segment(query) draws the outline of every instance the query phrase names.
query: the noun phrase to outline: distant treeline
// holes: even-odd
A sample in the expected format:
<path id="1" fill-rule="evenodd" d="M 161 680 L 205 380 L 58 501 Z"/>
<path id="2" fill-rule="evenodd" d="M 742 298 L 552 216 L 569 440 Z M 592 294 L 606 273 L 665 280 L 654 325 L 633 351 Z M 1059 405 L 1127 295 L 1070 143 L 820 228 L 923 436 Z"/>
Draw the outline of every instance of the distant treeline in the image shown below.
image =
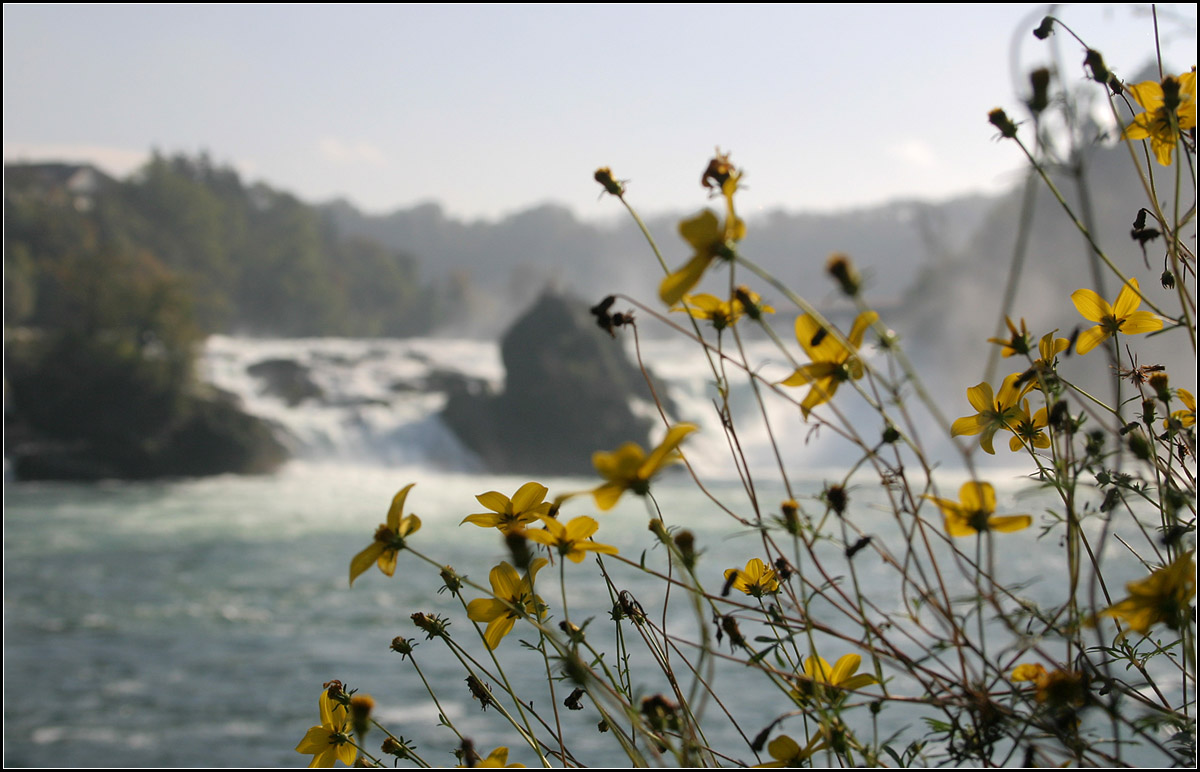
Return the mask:
<path id="1" fill-rule="evenodd" d="M 453 282 L 422 288 L 414 257 L 365 237 L 344 237 L 327 213 L 263 184 L 245 185 L 234 170 L 214 165 L 206 155 L 164 157 L 157 154 L 139 171 L 126 180 L 111 179 L 92 167 L 62 164 L 10 165 L 5 167 L 5 325 L 96 334 L 116 328 L 134 328 L 138 334 L 173 340 L 216 332 L 282 335 L 400 336 L 427 333 L 457 307 Z"/>

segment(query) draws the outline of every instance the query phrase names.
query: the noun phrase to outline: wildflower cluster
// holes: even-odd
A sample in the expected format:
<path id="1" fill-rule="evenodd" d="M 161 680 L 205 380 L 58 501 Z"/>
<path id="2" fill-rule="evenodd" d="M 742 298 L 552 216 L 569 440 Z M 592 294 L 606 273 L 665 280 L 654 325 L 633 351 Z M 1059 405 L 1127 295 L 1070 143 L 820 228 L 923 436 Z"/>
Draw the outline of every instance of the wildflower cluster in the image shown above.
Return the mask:
<path id="1" fill-rule="evenodd" d="M 1031 73 L 1032 96 L 1024 98 L 1039 144 L 1025 147 L 1028 126 L 998 108 L 987 117 L 1006 142 L 1018 145 L 1086 245 L 1097 287 L 1059 287 L 1051 308 L 996 309 L 996 336 L 970 342 L 1003 371 L 947 376 L 973 412 L 951 420 L 891 328 L 889 306 L 871 303 L 870 275 L 841 252 L 827 259 L 823 281 L 841 295 L 818 305 L 792 290 L 745 252 L 748 223 L 736 214 L 744 173 L 720 150 L 702 169 L 699 192 L 722 202 L 678 223 L 677 262 L 668 261 L 648 239 L 664 270 L 656 301 L 615 315 L 611 295 L 590 310 L 615 344 L 650 319 L 694 343 L 711 383 L 715 422 L 682 422 L 658 399 L 660 442 L 593 449 L 594 480 L 554 491 L 539 481 L 476 494 L 455 516 L 465 535 L 493 539 L 507 559 L 457 569 L 425 555 L 416 514 L 404 515 L 412 484 L 399 491 L 371 543 L 350 560 L 351 583 L 374 565 L 393 578 L 399 558 L 440 577 L 449 608 L 411 613 L 411 622 L 467 672 L 458 678 L 430 677 L 425 649 L 399 635 L 390 644 L 429 695 L 461 766 L 509 766 L 510 751 L 543 766 L 586 766 L 598 741 L 633 766 L 1025 766 L 1186 764 L 1195 741 L 1195 398 L 1180 382 L 1195 372 L 1195 329 L 1194 210 L 1147 198 L 1129 244 L 1105 250 L 1055 184 L 1040 128 L 1075 97 L 1055 83 L 1056 68 Z M 1133 189 L 1165 191 L 1163 166 L 1194 172 L 1195 72 L 1124 85 L 1096 50 L 1082 46 L 1089 87 L 1108 102 L 1131 151 Z M 384 755 L 430 767 L 412 742 L 388 733 L 377 754 L 364 743 L 373 703 L 332 681 L 319 697 L 320 720 L 296 747 L 317 766 L 378 764 Z M 509 741 L 483 756 L 445 701 L 450 688 Z M 697 445 L 728 448 L 734 485 L 711 485 L 697 470 Z M 1190 351 L 1192 370 L 1137 359 L 1159 335 Z M 632 552 L 612 522 L 644 505 L 647 547 Z M 815 472 L 787 455 L 779 439 L 801 435 L 823 467 Z M 997 436 L 1004 439 L 1026 485 L 1005 479 L 992 462 Z M 1162 245 L 1164 289 L 1144 288 L 1150 243 Z M 633 212 L 625 187 L 606 166 L 594 179 Z M 747 453 L 751 433 L 769 450 L 771 480 Z M 696 485 L 686 505 L 663 476 L 671 468 Z M 726 523 L 718 545 L 699 524 L 712 516 Z M 1116 107 L 1128 98 L 1143 109 L 1130 123 Z M 1034 33 L 1041 40 L 1063 26 L 1048 16 Z"/>

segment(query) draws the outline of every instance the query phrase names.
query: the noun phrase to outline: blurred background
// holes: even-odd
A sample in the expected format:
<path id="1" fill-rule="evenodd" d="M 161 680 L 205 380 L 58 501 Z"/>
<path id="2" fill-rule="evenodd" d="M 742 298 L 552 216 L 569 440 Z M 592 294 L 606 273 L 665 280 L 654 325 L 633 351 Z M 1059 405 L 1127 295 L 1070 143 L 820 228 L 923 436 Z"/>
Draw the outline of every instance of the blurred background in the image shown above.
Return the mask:
<path id="1" fill-rule="evenodd" d="M 1196 5 L 1146 4 L 890 6 L 45 6 L 4 6 L 5 620 L 5 763 L 20 765 L 272 765 L 297 761 L 291 748 L 312 722 L 319 683 L 333 677 L 370 679 L 395 625 L 430 588 L 415 587 L 402 603 L 376 584 L 365 610 L 343 588 L 346 561 L 368 540 L 394 490 L 417 478 L 438 492 L 423 515 L 457 523 L 488 488 L 512 493 L 529 475 L 555 475 L 565 489 L 588 483 L 591 451 L 662 434 L 627 335 L 615 342 L 596 327 L 587 309 L 609 293 L 634 312 L 667 414 L 702 425 L 688 452 L 706 477 L 733 481 L 704 360 L 673 335 L 655 292 L 663 272 L 625 210 L 593 181 L 596 167 L 612 167 L 674 267 L 691 256 L 676 224 L 712 203 L 699 179 L 717 147 L 746 173 L 737 203 L 749 229 L 740 249 L 846 328 L 853 314 L 823 270 L 831 252 L 847 252 L 865 276 L 865 299 L 897 333 L 947 418 L 971 413 L 965 388 L 1000 375 L 988 336 L 1005 336 L 1002 289 L 1016 254 L 1024 261 L 1011 312 L 1037 336 L 1084 327 L 1068 296 L 1085 285 L 1112 301 L 1119 285 L 1092 272 L 1085 243 L 1040 183 L 1026 196 L 1029 171 L 1015 143 L 1000 140 L 986 114 L 1003 106 L 1032 144 L 1028 72 L 1048 66 L 1057 107 L 1069 94 L 1072 113 L 1041 124 L 1042 151 L 1054 179 L 1150 300 L 1167 302 L 1160 248 L 1141 249 L 1128 235 L 1143 196 L 1104 93 L 1086 77 L 1081 44 L 1060 29 L 1044 42 L 1031 34 L 1045 13 L 1055 13 L 1129 83 L 1159 79 L 1155 30 L 1167 75 L 1195 66 Z M 786 402 L 774 407 L 786 464 L 813 492 L 858 450 L 831 437 L 816 444 Z M 1195 390 L 1193 358 L 1169 334 L 1140 340 L 1140 362 L 1167 365 L 1174 385 Z M 776 464 L 747 385 L 732 394 L 753 470 Z M 791 371 L 767 340 L 750 337 L 751 366 L 777 380 Z M 784 299 L 740 276 L 779 310 L 773 326 L 790 343 L 795 312 Z M 1065 363 L 1079 380 L 1107 373 L 1112 364 L 1097 355 Z M 956 473 L 953 446 L 930 428 L 929 447 Z M 1017 458 L 1001 449 L 991 465 L 1016 477 Z M 357 641 L 349 654 L 322 619 Z M 711 275 L 699 290 L 721 293 L 726 279 Z M 863 406 L 838 394 L 851 419 Z M 1184 182 L 1183 205 L 1193 204 L 1194 180 Z"/>

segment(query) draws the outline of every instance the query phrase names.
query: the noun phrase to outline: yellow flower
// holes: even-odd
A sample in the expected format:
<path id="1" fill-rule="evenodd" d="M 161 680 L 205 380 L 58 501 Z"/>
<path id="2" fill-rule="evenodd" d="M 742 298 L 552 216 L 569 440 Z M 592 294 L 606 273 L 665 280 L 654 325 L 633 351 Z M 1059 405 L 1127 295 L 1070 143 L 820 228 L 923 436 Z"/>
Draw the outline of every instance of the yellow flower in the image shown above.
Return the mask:
<path id="1" fill-rule="evenodd" d="M 552 505 L 548 502 L 543 503 L 548 491 L 546 487 L 536 482 L 529 482 L 520 487 L 511 499 L 495 490 L 476 496 L 478 502 L 491 511 L 486 513 L 472 514 L 463 519 L 462 523 L 469 522 L 482 527 L 494 527 L 507 534 L 537 520 L 540 516 L 549 514 Z"/>
<path id="2" fill-rule="evenodd" d="M 582 516 L 574 518 L 565 526 L 556 519 L 548 517 L 541 518 L 545 524 L 545 530 L 528 530 L 524 533 L 529 539 L 549 547 L 556 547 L 561 555 L 574 562 L 579 563 L 583 561 L 588 551 L 606 554 L 618 554 L 616 547 L 591 541 L 590 537 L 598 530 L 598 523 L 592 517 Z"/>
<path id="3" fill-rule="evenodd" d="M 755 768 L 776 768 L 799 767 L 816 752 L 827 747 L 827 743 L 819 732 L 809 739 L 804 749 L 788 735 L 781 735 L 770 742 L 767 747 L 768 752 L 774 761 L 756 765 Z"/>
<path id="4" fill-rule="evenodd" d="M 1041 337 L 1039 344 L 1039 350 L 1040 358 L 1034 361 L 1035 366 L 1049 370 L 1053 369 L 1054 363 L 1058 354 L 1070 347 L 1070 341 L 1065 338 L 1054 338 L 1057 329 Z"/>
<path id="5" fill-rule="evenodd" d="M 776 593 L 779 589 L 779 583 L 774 569 L 767 566 L 761 559 L 753 558 L 746 565 L 744 571 L 734 568 L 726 570 L 725 575 L 727 583 L 734 577 L 730 586 L 747 594 L 759 598 L 766 594 Z"/>
<path id="6" fill-rule="evenodd" d="M 357 749 L 353 743 L 350 734 L 350 716 L 345 706 L 332 699 L 327 688 L 321 694 L 319 705 L 321 725 L 310 728 L 297 746 L 296 751 L 303 754 L 314 754 L 309 768 L 333 767 L 338 759 L 348 766 L 353 765 L 357 756 Z"/>
<path id="7" fill-rule="evenodd" d="M 679 227 L 680 235 L 693 247 L 693 255 L 684 266 L 667 276 L 660 285 L 660 298 L 669 306 L 675 306 L 686 293 L 696 286 L 705 271 L 715 258 L 731 259 L 734 255 L 730 244 L 744 238 L 746 231 L 745 223 L 735 213 L 733 200 L 742 174 L 730 164 L 728 154 L 722 154 L 718 151 L 717 155 L 709 164 L 702 176 L 702 185 L 711 189 L 718 185 L 726 204 L 726 216 L 723 228 L 714 213 L 707 209 L 692 219 L 682 221 Z"/>
<path id="8" fill-rule="evenodd" d="M 545 607 L 543 601 L 533 593 L 533 585 L 536 574 L 549 562 L 544 558 L 538 558 L 532 562 L 526 576 L 522 578 L 511 564 L 503 562 L 493 568 L 489 576 L 494 597 L 475 599 L 468 604 L 468 617 L 475 622 L 486 622 L 485 641 L 489 649 L 495 649 L 504 636 L 511 632 L 517 618 L 532 616 L 540 618 Z"/>
<path id="9" fill-rule="evenodd" d="M 830 400 L 842 382 L 863 378 L 864 368 L 856 353 L 861 344 L 867 328 L 880 318 L 875 311 L 859 313 L 847 338 L 850 348 L 844 345 L 814 318 L 807 314 L 798 317 L 795 326 L 797 340 L 811 360 L 808 364 L 802 366 L 781 383 L 788 386 L 812 385 L 801 404 L 802 415 L 806 418 L 814 407 Z"/>
<path id="10" fill-rule="evenodd" d="M 1084 288 L 1072 293 L 1071 298 L 1078 311 L 1084 318 L 1097 324 L 1079 335 L 1076 344 L 1076 353 L 1084 355 L 1111 336 L 1119 332 L 1126 334 L 1139 334 L 1160 330 L 1163 326 L 1163 321 L 1151 312 L 1136 310 L 1142 301 L 1138 293 L 1138 280 L 1132 277 L 1121 290 L 1112 307 L 1092 290 Z"/>
<path id="11" fill-rule="evenodd" d="M 1164 427 L 1169 427 L 1171 418 L 1177 421 L 1182 427 L 1187 428 L 1195 425 L 1196 419 L 1196 405 L 1195 398 L 1190 391 L 1181 388 L 1176 391 L 1181 403 L 1182 401 L 1186 409 L 1172 412 L 1169 419 L 1164 419 Z"/>
<path id="12" fill-rule="evenodd" d="M 994 488 L 989 483 L 969 481 L 960 488 L 960 502 L 931 496 L 923 496 L 935 503 L 944 515 L 946 532 L 953 537 L 969 536 L 978 532 L 987 531 L 1011 532 L 1024 529 L 1032 524 L 1032 517 L 1028 515 L 993 516 L 996 504 Z"/>
<path id="13" fill-rule="evenodd" d="M 455 768 L 464 768 L 468 766 L 472 766 L 475 768 L 524 768 L 525 765 L 517 763 L 507 764 L 508 751 L 508 747 L 498 747 L 491 752 L 486 759 L 479 760 L 473 765 L 460 765 Z"/>
<path id="14" fill-rule="evenodd" d="M 703 293 L 696 295 L 684 295 L 685 306 L 671 309 L 673 311 L 685 311 L 695 318 L 709 320 L 718 331 L 735 324 L 747 311 L 741 300 L 736 297 L 728 301 L 724 301 L 710 294 Z M 746 290 L 747 298 L 757 307 L 759 312 L 774 313 L 773 307 L 760 303 L 760 298 L 757 293 Z"/>
<path id="15" fill-rule="evenodd" d="M 1002 346 L 1001 356 L 1006 358 L 1016 355 L 1026 355 L 1030 350 L 1030 338 L 1026 327 L 1025 320 L 1021 317 L 1019 330 L 1010 317 L 1006 316 L 1005 322 L 1010 332 L 1009 339 L 991 338 L 987 341 Z"/>
<path id="16" fill-rule="evenodd" d="M 1024 663 L 1015 667 L 1009 679 L 1015 682 L 1037 682 L 1046 676 L 1047 672 L 1045 668 L 1041 664 L 1033 663 Z"/>
<path id="17" fill-rule="evenodd" d="M 376 532 L 372 543 L 353 558 L 350 565 L 350 585 L 360 575 L 370 568 L 372 563 L 377 563 L 381 571 L 389 577 L 394 575 L 398 553 L 405 546 L 405 538 L 421 528 L 421 520 L 415 515 L 401 517 L 405 501 L 409 491 L 416 483 L 408 485 L 396 494 L 387 515 L 387 523 L 380 525 Z"/>
<path id="18" fill-rule="evenodd" d="M 608 481 L 595 489 L 593 494 L 597 507 L 603 511 L 611 510 L 625 490 L 630 490 L 639 495 L 644 495 L 648 492 L 650 479 L 663 467 L 679 458 L 678 447 L 686 435 L 698 429 L 694 424 L 682 423 L 671 427 L 662 442 L 647 457 L 643 449 L 635 443 L 627 443 L 611 453 L 599 451 L 593 454 L 593 463 L 599 474 Z"/>
<path id="19" fill-rule="evenodd" d="M 1041 337 L 1038 346 L 1039 358 L 1033 361 L 1033 368 L 1040 377 L 1033 380 L 1032 388 L 1040 390 L 1044 384 L 1043 380 L 1055 371 L 1057 360 L 1057 355 L 1070 348 L 1070 341 L 1065 338 L 1057 338 L 1053 336 L 1057 329 Z"/>
<path id="20" fill-rule="evenodd" d="M 1133 140 L 1149 138 L 1157 160 L 1163 166 L 1171 165 L 1171 157 L 1180 133 L 1194 127 L 1196 123 L 1196 94 L 1195 69 L 1176 77 L 1169 76 L 1161 83 L 1150 81 L 1131 86 L 1126 86 L 1126 90 L 1145 111 L 1134 117 L 1130 125 L 1124 131 L 1121 137 Z M 1176 105 L 1173 111 L 1168 107 L 1164 94 L 1164 86 L 1173 91 L 1177 89 Z"/>
<path id="21" fill-rule="evenodd" d="M 1015 435 L 1010 439 L 1010 451 L 1017 452 L 1025 445 L 1037 448 L 1049 448 L 1051 443 L 1049 439 L 1042 430 L 1048 425 L 1047 411 L 1045 407 L 1041 408 L 1031 417 L 1029 411 L 1029 402 L 1026 398 L 1022 404 L 1021 413 L 1012 429 Z"/>
<path id="22" fill-rule="evenodd" d="M 660 298 L 670 306 L 676 305 L 686 293 L 698 284 L 703 274 L 716 257 L 729 257 L 731 252 L 724 238 L 724 233 L 715 214 L 710 210 L 706 209 L 695 217 L 681 222 L 679 226 L 680 235 L 693 247 L 693 255 L 681 268 L 670 274 L 660 284 Z"/>
<path id="23" fill-rule="evenodd" d="M 1185 615 L 1189 601 L 1196 595 L 1196 568 L 1193 551 L 1181 554 L 1170 564 L 1158 569 L 1145 578 L 1126 584 L 1129 597 L 1101 611 L 1100 615 L 1121 619 L 1132 629 L 1145 636 L 1153 625 L 1161 622 L 1176 630 L 1176 623 Z"/>
<path id="24" fill-rule="evenodd" d="M 975 415 L 958 418 L 952 423 L 951 436 L 970 436 L 981 434 L 980 445 L 985 452 L 994 455 L 993 440 L 995 432 L 1003 428 L 1013 432 L 1026 415 L 1020 404 L 1020 400 L 1033 386 L 1032 378 L 1020 384 L 1022 373 L 1012 373 L 1004 378 L 998 395 L 994 395 L 990 384 L 983 382 L 967 390 L 968 402 L 979 412 Z"/>
<path id="25" fill-rule="evenodd" d="M 808 657 L 805 661 L 803 667 L 805 678 L 799 680 L 797 688 L 790 693 L 801 704 L 811 697 L 825 695 L 831 699 L 839 695 L 826 693 L 825 689 L 844 690 L 856 690 L 877 682 L 874 676 L 865 673 L 855 675 L 861 663 L 861 656 L 854 654 L 843 655 L 831 668 L 828 662 L 819 656 Z"/>

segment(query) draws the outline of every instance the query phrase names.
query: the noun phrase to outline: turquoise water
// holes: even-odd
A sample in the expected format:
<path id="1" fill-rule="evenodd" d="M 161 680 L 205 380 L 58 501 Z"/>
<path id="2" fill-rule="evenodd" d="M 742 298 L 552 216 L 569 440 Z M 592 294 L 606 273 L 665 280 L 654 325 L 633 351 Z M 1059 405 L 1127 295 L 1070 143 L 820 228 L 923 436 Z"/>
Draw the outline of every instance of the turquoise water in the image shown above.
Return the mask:
<path id="1" fill-rule="evenodd" d="M 416 480 L 407 508 L 424 520 L 411 544 L 480 584 L 507 552 L 493 531 L 458 525 L 463 516 L 482 510 L 473 497 L 490 489 L 510 495 L 527 480 L 403 469 L 294 463 L 275 476 L 153 483 L 85 485 L 16 483 L 6 486 L 5 569 L 5 762 L 10 766 L 305 766 L 309 760 L 292 749 L 317 718 L 316 701 L 323 682 L 336 678 L 375 697 L 382 723 L 415 743 L 427 761 L 452 766 L 456 737 L 437 723 L 437 711 L 409 664 L 387 648 L 397 634 L 419 639 L 416 655 L 437 689 L 447 716 L 485 752 L 501 744 L 512 748 L 511 762 L 537 763 L 493 710 L 483 712 L 467 693 L 464 674 L 437 642 L 426 642 L 408 618 L 416 610 L 451 617 L 451 632 L 483 654 L 459 604 L 439 588 L 435 569 L 405 554 L 395 577 L 388 579 L 374 569 L 347 588 L 348 560 L 368 544 L 395 491 Z M 711 591 L 718 593 L 724 571 L 762 554 L 761 541 L 712 505 L 681 473 L 655 484 L 668 523 L 693 529 L 702 553 L 699 571 Z M 1058 539 L 1029 530 L 1006 537 L 997 560 L 1001 580 L 1028 584 L 1027 596 L 1051 598 L 1061 583 Z M 719 664 L 712 677 L 750 736 L 789 708 L 763 678 L 736 665 Z M 602 523 L 597 538 L 636 562 L 650 543 L 645 502 L 628 495 L 616 511 L 598 516 L 586 497 L 567 505 L 565 516 L 592 514 Z M 573 620 L 593 619 L 588 639 L 611 656 L 610 599 L 591 562 L 566 565 Z M 610 560 L 616 585 L 629 591 L 674 635 L 695 640 L 698 623 L 678 591 L 664 617 L 660 585 Z M 880 489 L 864 483 L 851 489 L 852 521 L 895 556 L 904 553 Z M 566 734 L 578 758 L 590 765 L 621 764 L 624 758 L 609 736 L 596 733 L 597 714 L 561 711 Z M 549 715 L 544 664 L 519 644 L 519 628 L 499 649 L 524 696 Z M 858 580 L 886 614 L 900 609 L 905 592 L 878 553 L 869 548 L 854 560 Z M 704 716 L 711 743 L 741 762 L 756 763 L 745 742 L 712 703 Z M 880 715 L 880 733 L 924 734 L 919 712 L 891 706 Z M 1041 502 L 1015 497 L 1012 484 L 1001 490 L 1001 511 L 1040 511 Z M 558 620 L 557 567 L 542 572 L 540 591 Z M 714 492 L 744 515 L 750 508 L 736 483 L 715 484 Z M 848 582 L 841 544 L 828 545 L 832 581 Z M 820 637 L 821 651 L 831 660 L 852 649 L 850 643 Z M 555 493 L 595 485 L 595 480 L 541 480 Z M 646 674 L 639 697 L 667 690 L 660 675 Z M 647 566 L 667 570 L 660 548 L 644 553 Z M 803 484 L 800 496 L 814 496 L 824 483 L 814 478 Z M 811 613 L 836 624 L 837 613 L 818 604 Z M 773 507 L 784 496 L 768 487 L 761 497 Z M 783 724 L 794 736 L 803 731 L 798 717 Z M 950 571 L 950 590 L 967 592 Z M 570 689 L 560 686 L 555 699 L 560 703 Z"/>

